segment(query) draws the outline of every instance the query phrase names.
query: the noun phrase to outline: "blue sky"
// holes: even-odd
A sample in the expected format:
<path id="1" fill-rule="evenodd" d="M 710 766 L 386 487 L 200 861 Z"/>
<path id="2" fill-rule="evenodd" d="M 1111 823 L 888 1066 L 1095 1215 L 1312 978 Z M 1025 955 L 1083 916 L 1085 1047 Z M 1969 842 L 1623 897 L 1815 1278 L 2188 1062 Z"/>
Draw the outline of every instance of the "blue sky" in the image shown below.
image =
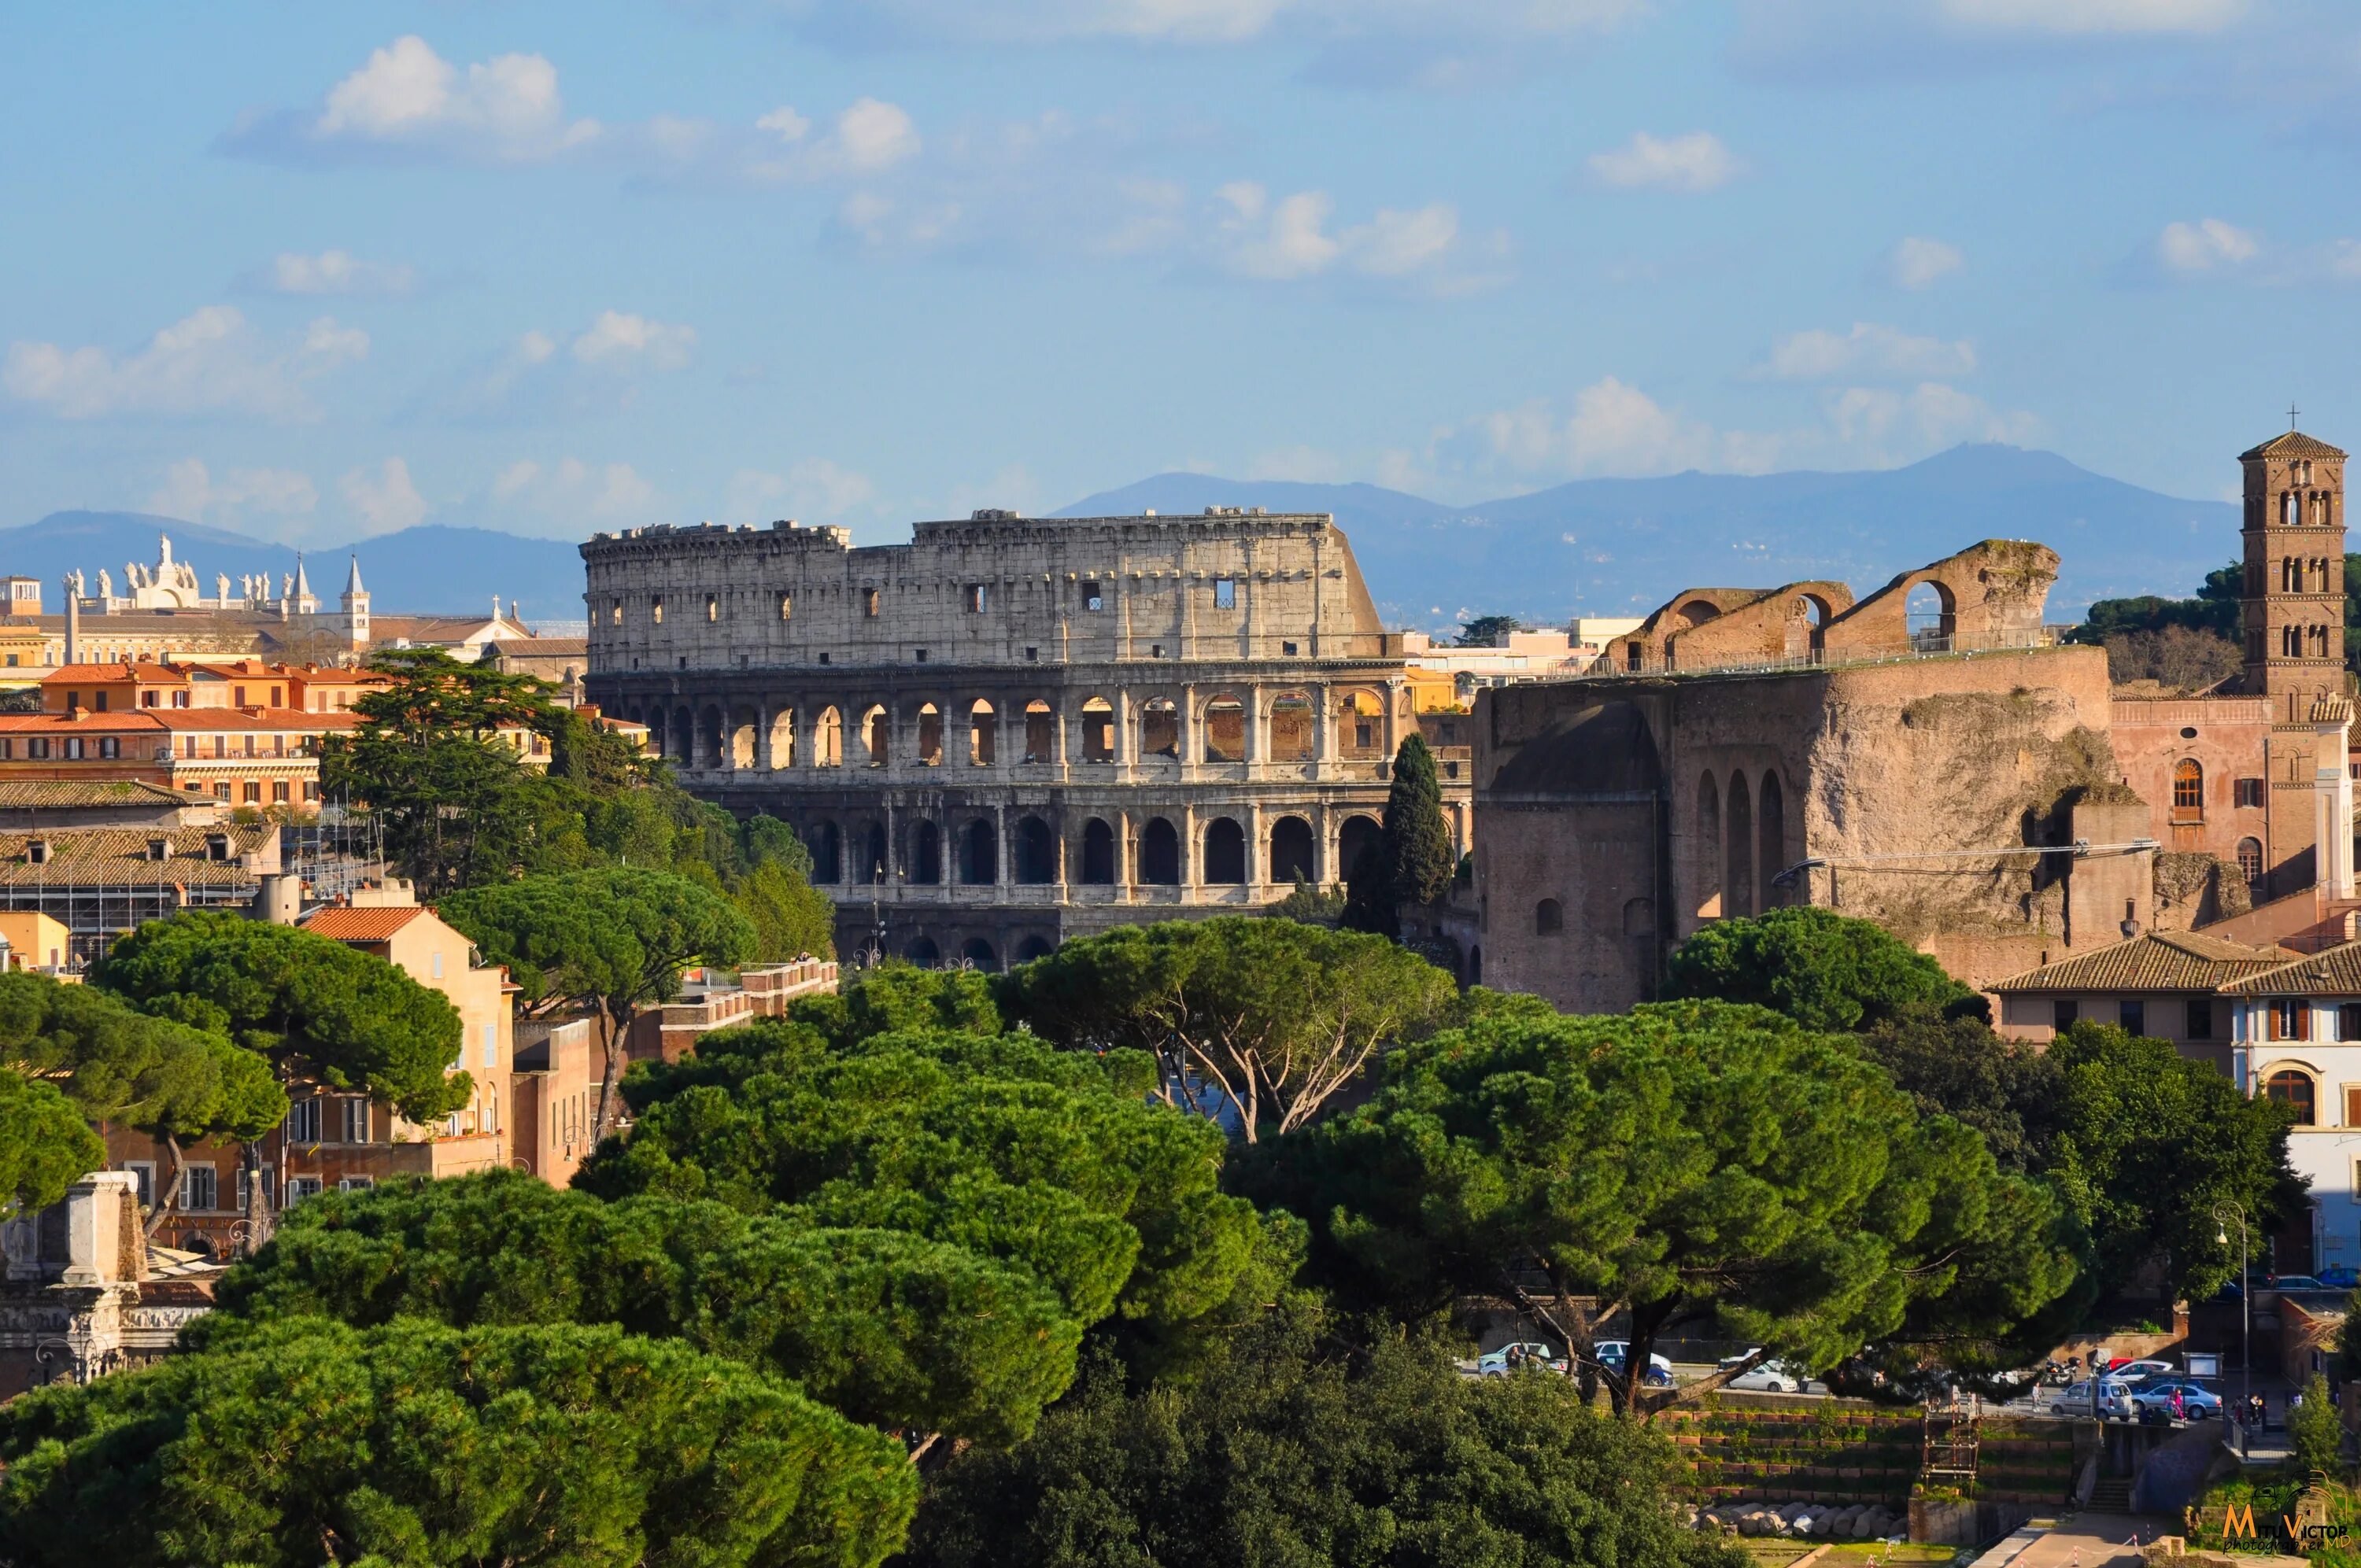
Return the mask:
<path id="1" fill-rule="evenodd" d="M 2351 353 L 2361 317 L 2361 5 L 2317 0 L 709 0 L 19 7 L 1 61 L 0 524 L 72 506 L 149 509 L 322 546 L 428 520 L 566 537 L 645 522 L 803 518 L 890 540 L 911 520 L 995 504 L 1039 510 L 1170 467 L 1274 478 L 1367 479 L 1463 502 L 1593 475 L 1889 466 L 1980 438 L 2049 447 L 2097 470 L 2183 496 L 2224 494 L 2240 448 L 2283 427 L 2290 399 L 2316 435 L 2361 440 Z"/>

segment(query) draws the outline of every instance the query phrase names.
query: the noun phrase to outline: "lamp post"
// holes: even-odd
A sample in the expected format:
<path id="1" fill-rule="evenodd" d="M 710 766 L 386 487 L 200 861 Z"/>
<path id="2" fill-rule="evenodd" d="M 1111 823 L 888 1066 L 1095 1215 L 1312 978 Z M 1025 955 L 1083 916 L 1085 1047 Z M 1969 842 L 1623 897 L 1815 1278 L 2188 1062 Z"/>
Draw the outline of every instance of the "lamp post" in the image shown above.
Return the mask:
<path id="1" fill-rule="evenodd" d="M 2217 1243 L 2227 1245 L 2226 1224 L 2233 1216 L 2240 1227 L 2241 1265 L 2239 1277 L 2241 1309 L 2242 1312 L 2241 1422 L 2251 1396 L 2251 1284 L 2248 1275 L 2248 1234 L 2247 1217 L 2242 1204 L 2232 1199 L 2213 1207 L 2213 1215 L 2217 1221 Z"/>

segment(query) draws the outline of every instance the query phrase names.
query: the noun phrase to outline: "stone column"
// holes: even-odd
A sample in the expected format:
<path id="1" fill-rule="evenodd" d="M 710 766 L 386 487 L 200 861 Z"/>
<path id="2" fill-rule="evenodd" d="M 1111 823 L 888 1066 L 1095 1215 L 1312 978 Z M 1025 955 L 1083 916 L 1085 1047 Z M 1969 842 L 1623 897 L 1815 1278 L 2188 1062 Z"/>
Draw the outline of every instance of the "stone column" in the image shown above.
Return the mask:
<path id="1" fill-rule="evenodd" d="M 1128 689 L 1118 687 L 1111 699 L 1112 724 L 1110 763 L 1115 777 L 1128 783 L 1133 777 L 1132 766 L 1137 751 L 1137 740 L 1131 730 L 1134 718 Z"/>
<path id="2" fill-rule="evenodd" d="M 1114 845 L 1114 877 L 1118 897 L 1125 902 L 1131 902 L 1135 895 L 1136 879 L 1133 872 L 1136 859 L 1133 841 L 1134 827 L 1132 814 L 1126 808 L 1117 810 L 1113 825 L 1115 834 Z"/>
<path id="3" fill-rule="evenodd" d="M 1253 898 L 1263 885 L 1269 881 L 1269 863 L 1262 802 L 1256 800 L 1249 803 L 1246 862 L 1246 883 L 1249 898 Z"/>
<path id="4" fill-rule="evenodd" d="M 1260 776 L 1264 750 L 1262 740 L 1265 721 L 1262 710 L 1263 692 L 1258 684 L 1248 682 L 1240 694 L 1243 718 L 1242 755 L 1248 779 Z"/>
<path id="5" fill-rule="evenodd" d="M 1202 855 L 1197 834 L 1198 821 L 1196 806 L 1191 803 L 1181 808 L 1179 828 L 1180 840 L 1180 850 L 1181 862 L 1180 883 L 1183 902 L 1188 902 L 1187 890 L 1202 887 Z"/>
<path id="6" fill-rule="evenodd" d="M 1203 744 L 1199 727 L 1196 689 L 1193 685 L 1182 685 L 1176 714 L 1179 759 L 1184 779 L 1191 768 L 1202 762 Z"/>
<path id="7" fill-rule="evenodd" d="M 993 820 L 995 841 L 994 857 L 994 888 L 1005 890 L 1011 884 L 1010 848 L 1006 834 L 1006 808 L 1005 805 L 995 805 L 993 808 Z"/>
<path id="8" fill-rule="evenodd" d="M 1312 709 L 1312 776 L 1316 780 L 1328 776 L 1332 751 L 1333 699 L 1329 686 L 1319 685 L 1308 688 L 1308 696 Z"/>
<path id="9" fill-rule="evenodd" d="M 1324 886 L 1343 879 L 1332 868 L 1336 856 L 1333 847 L 1334 822 L 1330 806 L 1324 801 L 1313 806 L 1311 816 L 1314 839 L 1311 879 L 1314 886 Z"/>
<path id="10" fill-rule="evenodd" d="M 773 711 L 771 704 L 765 699 L 755 704 L 755 729 L 753 750 L 754 766 L 757 771 L 767 773 L 774 770 L 771 734 Z"/>

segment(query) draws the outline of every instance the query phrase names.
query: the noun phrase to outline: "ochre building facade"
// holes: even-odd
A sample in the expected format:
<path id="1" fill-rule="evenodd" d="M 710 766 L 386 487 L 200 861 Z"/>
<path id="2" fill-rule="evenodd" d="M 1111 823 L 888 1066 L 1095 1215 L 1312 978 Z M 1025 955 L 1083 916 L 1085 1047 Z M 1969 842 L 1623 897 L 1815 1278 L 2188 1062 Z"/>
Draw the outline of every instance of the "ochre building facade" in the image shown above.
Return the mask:
<path id="1" fill-rule="evenodd" d="M 1416 726 L 1400 636 L 1381 627 L 1345 538 L 1328 515 L 1219 510 L 1201 516 L 1037 519 L 995 511 L 916 525 L 910 543 L 854 549 L 842 528 L 654 527 L 585 543 L 589 623 L 587 695 L 610 715 L 644 724 L 687 788 L 741 815 L 765 812 L 791 822 L 812 850 L 817 882 L 838 901 L 840 950 L 994 968 L 1045 953 L 1067 937 L 1145 920 L 1255 908 L 1303 883 L 1334 884 L 1376 835 L 1396 746 Z M 1468 782 L 1445 776 L 1445 815 L 1463 846 L 1468 831 Z"/>

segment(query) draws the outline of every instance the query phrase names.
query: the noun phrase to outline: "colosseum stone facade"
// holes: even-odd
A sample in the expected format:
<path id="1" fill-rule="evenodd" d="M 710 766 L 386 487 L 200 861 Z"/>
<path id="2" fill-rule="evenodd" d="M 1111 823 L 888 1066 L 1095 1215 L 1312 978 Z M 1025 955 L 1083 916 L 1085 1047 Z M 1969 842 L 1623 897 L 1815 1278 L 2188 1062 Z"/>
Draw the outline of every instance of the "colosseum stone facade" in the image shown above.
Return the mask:
<path id="1" fill-rule="evenodd" d="M 1395 746 L 1415 723 L 1399 635 L 1384 632 L 1345 539 L 1330 516 L 1221 510 L 1200 516 L 1034 519 L 999 511 L 917 525 L 909 544 L 854 548 L 840 527 L 667 526 L 597 536 L 584 545 L 590 623 L 588 695 L 610 712 L 647 724 L 687 788 L 743 816 L 762 810 L 790 822 L 812 850 L 818 882 L 839 902 L 839 949 L 994 967 L 1042 954 L 1066 937 L 1137 921 L 1248 909 L 1284 895 L 1296 881 L 1334 884 L 1376 832 Z M 1444 749 L 1445 813 L 1463 848 L 1469 826 L 1466 752 Z"/>

